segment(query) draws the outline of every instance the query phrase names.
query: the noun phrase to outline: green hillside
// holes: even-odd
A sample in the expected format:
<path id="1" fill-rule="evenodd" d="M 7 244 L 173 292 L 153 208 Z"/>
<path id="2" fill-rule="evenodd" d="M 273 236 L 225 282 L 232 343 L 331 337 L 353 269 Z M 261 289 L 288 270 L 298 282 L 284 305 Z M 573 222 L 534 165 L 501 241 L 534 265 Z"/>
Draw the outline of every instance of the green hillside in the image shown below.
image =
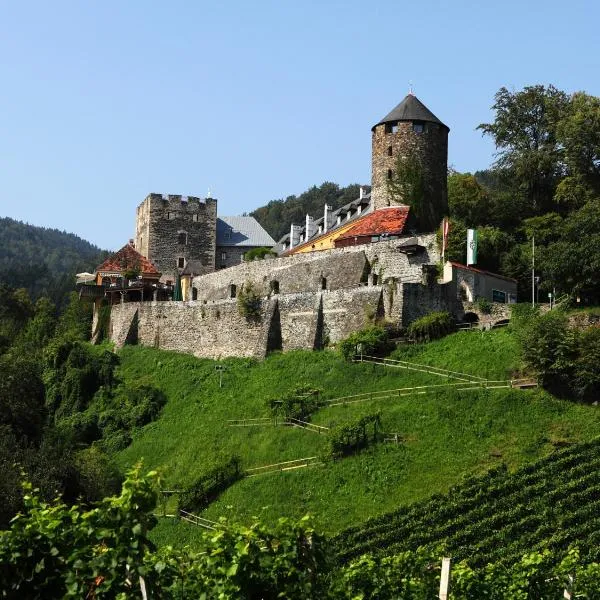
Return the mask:
<path id="1" fill-rule="evenodd" d="M 73 234 L 49 228 L 35 226 L 8 218 L 0 218 L 0 282 L 16 287 L 25 287 L 34 298 L 45 295 L 60 304 L 65 294 L 73 290 L 75 273 L 93 270 L 101 261 L 105 254 L 97 247 Z"/>
<path id="2" fill-rule="evenodd" d="M 546 455 L 565 443 L 588 440 L 600 434 L 600 414 L 595 407 L 559 400 L 542 391 L 490 390 L 449 391 L 443 388 L 437 392 L 324 408 L 312 416 L 315 424 L 330 426 L 379 409 L 384 431 L 399 433 L 403 443 L 380 443 L 357 454 L 316 467 L 243 479 L 227 490 L 202 514 L 213 521 L 222 516 L 247 523 L 256 514 L 270 524 L 281 516 L 299 516 L 312 512 L 319 528 L 330 535 L 402 506 L 448 490 L 466 477 L 505 464 L 512 470 Z M 445 377 L 369 364 L 348 364 L 332 352 L 297 352 L 273 355 L 261 362 L 244 359 L 224 360 L 223 387 L 219 389 L 219 374 L 215 369 L 216 362 L 148 348 L 128 347 L 122 349 L 120 375 L 126 381 L 156 385 L 169 397 L 160 418 L 137 434 L 131 445 L 116 457 L 123 468 L 143 458 L 147 466 L 161 468 L 167 488 L 184 488 L 230 453 L 239 453 L 244 469 L 321 454 L 326 437 L 309 431 L 286 427 L 228 427 L 225 420 L 268 416 L 267 402 L 307 382 L 324 390 L 324 396 L 330 398 L 371 391 L 449 383 Z M 510 330 L 486 332 L 462 332 L 430 344 L 398 350 L 395 357 L 498 379 L 510 377 L 518 368 L 517 344 Z M 158 542 L 182 543 L 194 538 L 198 530 L 175 520 L 163 520 L 153 533 Z"/>
<path id="3" fill-rule="evenodd" d="M 545 458 L 525 466 L 514 473 L 508 473 L 503 469 L 492 470 L 482 477 L 474 478 L 456 487 L 446 496 L 438 496 L 371 520 L 366 524 L 346 530 L 334 540 L 338 559 L 343 562 L 368 552 L 393 554 L 431 544 L 443 544 L 455 560 L 468 559 L 472 565 L 483 566 L 491 562 L 503 561 L 511 565 L 527 552 L 549 549 L 560 557 L 572 545 L 577 545 L 584 560 L 597 561 L 600 557 L 598 546 L 600 539 L 600 437 L 589 442 L 577 444 L 558 451 Z"/>

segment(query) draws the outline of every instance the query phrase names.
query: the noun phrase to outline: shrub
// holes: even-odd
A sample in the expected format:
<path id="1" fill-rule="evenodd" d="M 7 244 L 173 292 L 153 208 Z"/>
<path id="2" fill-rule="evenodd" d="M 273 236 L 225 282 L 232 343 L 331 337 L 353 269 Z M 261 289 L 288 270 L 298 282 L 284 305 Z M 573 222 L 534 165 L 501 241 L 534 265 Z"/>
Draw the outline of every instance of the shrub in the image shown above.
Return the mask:
<path id="1" fill-rule="evenodd" d="M 311 414 L 320 408 L 321 404 L 320 395 L 322 390 L 307 385 L 303 385 L 295 388 L 294 390 L 280 398 L 268 401 L 268 404 L 273 414 L 288 419 L 292 418 L 300 420 L 306 420 L 310 418 Z"/>
<path id="2" fill-rule="evenodd" d="M 513 304 L 510 309 L 510 328 L 518 332 L 522 332 L 533 319 L 540 315 L 538 306 L 534 306 L 530 303 L 519 303 L 517 304 Z"/>
<path id="3" fill-rule="evenodd" d="M 492 303 L 487 299 L 483 297 L 479 297 L 476 302 L 478 308 L 482 314 L 486 314 L 487 315 L 491 314 L 492 310 Z"/>
<path id="4" fill-rule="evenodd" d="M 378 356 L 387 354 L 391 351 L 392 345 L 389 340 L 389 334 L 387 330 L 380 326 L 370 326 L 353 333 L 344 340 L 340 341 L 337 346 L 339 351 L 346 360 L 352 360 L 357 353 L 358 349 L 362 347 L 362 353 L 366 355 L 371 355 Z"/>
<path id="5" fill-rule="evenodd" d="M 261 298 L 252 281 L 246 281 L 240 290 L 237 295 L 237 304 L 239 313 L 248 320 L 256 320 L 260 318 L 261 312 Z"/>
<path id="6" fill-rule="evenodd" d="M 261 247 L 259 248 L 254 248 L 245 253 L 244 257 L 244 261 L 246 262 L 254 260 L 263 259 L 267 257 L 276 257 L 277 253 L 270 248 L 266 247 Z"/>
<path id="7" fill-rule="evenodd" d="M 407 332 L 409 338 L 420 341 L 426 341 L 437 339 L 449 334 L 455 330 L 455 324 L 451 316 L 448 312 L 433 312 L 415 321 L 408 327 Z"/>
<path id="8" fill-rule="evenodd" d="M 355 452 L 378 440 L 381 428 L 381 423 L 380 412 L 368 414 L 337 426 L 329 430 L 327 437 L 326 456 L 332 458 L 339 458 Z"/>
<path id="9" fill-rule="evenodd" d="M 218 495 L 242 477 L 242 472 L 240 467 L 241 461 L 239 456 L 233 454 L 230 458 L 214 467 L 198 479 L 179 496 L 178 508 L 191 512 L 197 510 L 201 510 L 207 507 L 209 503 L 216 499 Z"/>

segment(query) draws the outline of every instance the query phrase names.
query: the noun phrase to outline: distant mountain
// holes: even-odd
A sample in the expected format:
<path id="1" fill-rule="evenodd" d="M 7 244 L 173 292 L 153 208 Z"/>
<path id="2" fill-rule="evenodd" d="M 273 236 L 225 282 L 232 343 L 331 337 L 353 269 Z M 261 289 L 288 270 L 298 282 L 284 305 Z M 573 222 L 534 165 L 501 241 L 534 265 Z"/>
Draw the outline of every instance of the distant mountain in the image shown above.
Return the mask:
<path id="1" fill-rule="evenodd" d="M 289 196 L 285 199 L 272 200 L 265 206 L 260 207 L 250 213 L 277 242 L 285 233 L 289 233 L 291 222 L 300 225 L 304 223 L 307 213 L 315 218 L 322 216 L 325 204 L 329 204 L 334 210 L 358 198 L 360 186 L 359 184 L 353 184 L 343 187 L 331 182 L 325 182 L 319 186 L 314 186 L 298 196 L 294 195 Z"/>
<path id="2" fill-rule="evenodd" d="M 0 283 L 5 283 L 13 287 L 25 287 L 33 299 L 43 295 L 50 297 L 56 304 L 61 304 L 67 292 L 74 290 L 75 281 L 74 275 L 79 272 L 93 270 L 108 253 L 75 235 L 63 231 L 30 225 L 10 218 L 0 218 Z"/>

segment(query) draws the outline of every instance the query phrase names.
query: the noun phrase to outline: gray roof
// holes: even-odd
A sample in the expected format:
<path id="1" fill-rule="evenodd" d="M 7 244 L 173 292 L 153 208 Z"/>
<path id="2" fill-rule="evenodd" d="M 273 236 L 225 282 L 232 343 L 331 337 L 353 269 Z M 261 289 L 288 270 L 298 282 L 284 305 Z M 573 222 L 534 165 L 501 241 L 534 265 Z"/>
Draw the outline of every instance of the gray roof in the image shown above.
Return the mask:
<path id="1" fill-rule="evenodd" d="M 372 129 L 379 125 L 391 122 L 404 121 L 421 121 L 437 123 L 443 126 L 449 131 L 449 127 L 442 123 L 415 95 L 408 94 L 393 110 L 376 124 Z"/>
<path id="2" fill-rule="evenodd" d="M 226 216 L 217 218 L 216 229 L 216 246 L 265 247 L 274 247 L 275 241 L 257 221 L 254 217 L 248 216 Z"/>

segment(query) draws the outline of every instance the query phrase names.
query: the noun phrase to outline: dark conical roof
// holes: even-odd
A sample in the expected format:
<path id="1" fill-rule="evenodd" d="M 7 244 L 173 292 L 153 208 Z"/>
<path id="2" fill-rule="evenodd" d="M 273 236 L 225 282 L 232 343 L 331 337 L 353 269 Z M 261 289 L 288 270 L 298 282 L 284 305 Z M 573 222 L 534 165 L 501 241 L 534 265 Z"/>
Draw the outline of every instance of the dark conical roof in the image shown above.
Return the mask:
<path id="1" fill-rule="evenodd" d="M 421 121 L 438 123 L 444 127 L 449 131 L 449 127 L 440 121 L 417 97 L 412 94 L 408 94 L 395 108 L 375 125 L 373 126 L 372 130 L 379 125 L 390 122 L 405 121 Z"/>

